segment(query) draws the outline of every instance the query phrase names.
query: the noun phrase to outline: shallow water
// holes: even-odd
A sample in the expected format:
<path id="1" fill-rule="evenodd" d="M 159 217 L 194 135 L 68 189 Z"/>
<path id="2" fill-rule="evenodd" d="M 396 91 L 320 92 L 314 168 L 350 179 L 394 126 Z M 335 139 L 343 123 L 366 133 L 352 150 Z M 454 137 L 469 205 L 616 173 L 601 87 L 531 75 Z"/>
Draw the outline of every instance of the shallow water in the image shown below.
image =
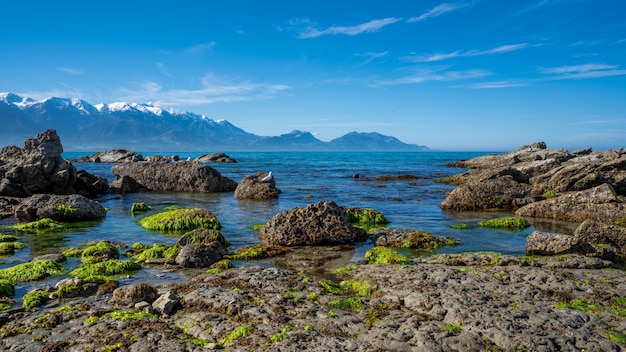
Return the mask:
<path id="1" fill-rule="evenodd" d="M 235 200 L 232 193 L 203 194 L 199 193 L 180 193 L 108 195 L 98 199 L 108 212 L 103 221 L 86 224 L 57 233 L 19 234 L 27 248 L 0 262 L 0 268 L 27 261 L 36 255 L 60 252 L 63 248 L 74 247 L 90 241 L 108 240 L 130 245 L 136 242 L 151 244 L 157 242 L 174 244 L 177 237 L 144 231 L 137 223 L 140 216 L 133 216 L 130 212 L 131 203 L 142 201 L 159 211 L 170 205 L 206 208 L 217 216 L 222 225 L 222 232 L 232 245 L 232 249 L 260 242 L 251 226 L 265 222 L 281 211 L 329 199 L 340 205 L 370 208 L 383 212 L 391 222 L 390 227 L 421 230 L 441 236 L 452 236 L 460 241 L 459 246 L 442 248 L 438 253 L 456 253 L 470 251 L 496 251 L 507 254 L 524 255 L 525 237 L 536 229 L 551 231 L 571 231 L 571 224 L 561 224 L 547 221 L 535 222 L 533 227 L 517 232 L 478 228 L 463 230 L 450 229 L 449 225 L 460 222 L 472 224 L 484 219 L 512 215 L 504 213 L 450 212 L 443 211 L 438 207 L 453 187 L 435 182 L 439 178 L 465 171 L 461 169 L 444 167 L 446 163 L 471 158 L 485 153 L 450 152 L 391 153 L 228 153 L 237 163 L 213 163 L 207 164 L 238 183 L 245 177 L 258 171 L 273 172 L 277 186 L 282 192 L 278 199 L 263 201 Z M 176 281 L 186 279 L 178 273 L 168 273 L 158 269 L 143 270 L 129 281 L 147 279 Z M 76 167 L 112 180 L 111 163 L 75 163 Z M 372 247 L 371 242 L 356 245 L 350 262 L 362 261 L 365 251 Z M 406 174 L 417 176 L 418 180 L 377 182 L 379 176 L 398 176 Z M 181 160 L 197 157 L 203 153 L 159 153 L 163 155 L 179 155 Z M 92 153 L 64 153 L 66 160 Z M 3 220 L 0 225 L 10 224 L 10 220 Z M 154 153 L 141 153 L 146 156 Z"/>

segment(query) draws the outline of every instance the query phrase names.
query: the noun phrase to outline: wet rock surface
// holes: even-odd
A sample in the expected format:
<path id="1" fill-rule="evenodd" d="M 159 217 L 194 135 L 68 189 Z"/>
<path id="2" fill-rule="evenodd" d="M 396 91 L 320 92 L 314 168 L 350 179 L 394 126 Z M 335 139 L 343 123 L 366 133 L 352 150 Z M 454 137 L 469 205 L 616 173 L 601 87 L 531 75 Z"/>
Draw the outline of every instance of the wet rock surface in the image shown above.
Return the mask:
<path id="1" fill-rule="evenodd" d="M 71 160 L 77 162 L 92 162 L 113 163 L 134 162 L 139 161 L 143 161 L 144 159 L 142 155 L 129 150 L 123 149 L 114 149 L 105 151 L 101 152 L 98 152 L 90 156 L 85 156 Z"/>
<path id="2" fill-rule="evenodd" d="M 338 206 L 335 202 L 325 201 L 296 208 L 279 213 L 267 222 L 259 232 L 259 237 L 263 243 L 285 246 L 296 246 L 307 245 L 352 243 L 356 241 L 362 241 L 366 239 L 365 231 L 350 224 L 347 219 L 344 207 Z"/>
<path id="3" fill-rule="evenodd" d="M 226 154 L 222 152 L 215 152 L 217 153 L 205 154 L 200 156 L 194 159 L 194 161 L 199 162 L 215 162 L 232 163 L 236 163 L 237 161 Z"/>
<path id="4" fill-rule="evenodd" d="M 118 164 L 112 168 L 112 173 L 119 179 L 125 177 L 129 177 L 137 184 L 147 190 L 155 192 L 164 191 L 193 192 L 227 192 L 234 191 L 237 186 L 236 182 L 228 178 L 223 176 L 216 170 L 208 166 L 193 162 L 184 161 L 175 163 L 163 162 L 142 162 Z"/>
<path id="5" fill-rule="evenodd" d="M 626 346 L 610 338 L 626 330 L 626 318 L 619 312 L 624 308 L 616 298 L 624 297 L 626 278 L 621 270 L 606 270 L 610 262 L 575 255 L 524 258 L 488 253 L 419 257 L 414 265 L 352 265 L 337 275 L 333 285 L 326 279 L 284 269 L 255 266 L 231 269 L 217 275 L 200 275 L 187 284 L 158 287 L 163 301 L 177 307 L 166 314 L 156 315 L 126 307 L 115 307 L 110 296 L 64 301 L 65 306 L 37 311 L 5 312 L 1 333 L 0 347 L 14 351 L 38 351 L 60 346 L 74 350 L 115 348 L 132 351 L 198 351 L 207 348 L 225 348 L 229 350 L 312 351 L 352 350 L 357 351 L 462 351 L 466 350 L 531 351 L 622 351 Z M 367 286 L 366 290 L 356 289 L 355 282 Z M 328 290 L 329 284 L 340 290 Z"/>
<path id="6" fill-rule="evenodd" d="M 76 222 L 102 219 L 106 214 L 106 210 L 98 202 L 77 194 L 64 195 L 38 194 L 22 200 L 15 210 L 15 217 L 20 221 L 29 222 L 47 218 L 57 221 L 64 222 Z"/>

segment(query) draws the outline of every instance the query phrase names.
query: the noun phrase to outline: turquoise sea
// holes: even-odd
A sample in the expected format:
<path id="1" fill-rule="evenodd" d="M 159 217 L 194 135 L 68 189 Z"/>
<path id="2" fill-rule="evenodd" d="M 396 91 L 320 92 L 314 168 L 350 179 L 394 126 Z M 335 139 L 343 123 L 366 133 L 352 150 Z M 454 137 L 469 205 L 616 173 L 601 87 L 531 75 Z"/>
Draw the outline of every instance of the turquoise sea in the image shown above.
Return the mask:
<path id="1" fill-rule="evenodd" d="M 526 236 L 535 229 L 550 230 L 566 230 L 572 225 L 549 222 L 533 222 L 533 227 L 520 232 L 503 231 L 479 228 L 464 230 L 450 229 L 449 225 L 460 222 L 473 224 L 484 219 L 512 215 L 504 213 L 448 212 L 440 210 L 439 205 L 453 187 L 435 182 L 439 178 L 464 171 L 464 169 L 445 167 L 447 163 L 474 157 L 486 153 L 466 152 L 359 153 L 325 152 L 248 153 L 228 153 L 237 163 L 213 163 L 207 164 L 238 183 L 245 177 L 259 171 L 273 171 L 277 186 L 282 192 L 278 199 L 265 201 L 243 201 L 234 199 L 233 193 L 200 194 L 196 193 L 183 193 L 107 195 L 97 200 L 109 211 L 103 221 L 57 233 L 22 235 L 21 241 L 28 246 L 11 257 L 0 259 L 0 268 L 29 260 L 36 255 L 59 252 L 64 248 L 78 246 L 89 241 L 110 240 L 130 245 L 136 242 L 151 244 L 157 242 L 175 244 L 175 237 L 145 231 L 137 223 L 139 218 L 130 214 L 131 203 L 142 201 L 155 207 L 155 212 L 171 205 L 206 208 L 214 213 L 222 224 L 222 232 L 232 245 L 231 249 L 260 242 L 251 226 L 265 222 L 281 211 L 325 200 L 335 201 L 338 205 L 371 208 L 382 212 L 391 222 L 389 226 L 393 228 L 424 230 L 436 235 L 453 237 L 461 241 L 458 246 L 445 248 L 436 253 L 453 253 L 471 251 L 494 251 L 523 256 Z M 76 167 L 112 180 L 111 163 L 75 163 Z M 138 280 L 152 275 L 164 280 L 180 280 L 179 274 L 154 269 L 138 274 Z M 351 261 L 356 262 L 362 259 L 364 252 L 373 245 L 367 242 L 358 244 Z M 397 176 L 407 174 L 417 176 L 417 180 L 389 181 L 376 180 L 382 176 Z M 180 159 L 194 158 L 204 153 L 157 153 L 161 155 L 179 155 Z M 70 159 L 93 153 L 78 153 L 66 152 L 63 157 Z M 144 157 L 156 153 L 140 152 Z M 420 253 L 405 253 L 411 255 L 425 255 Z M 1 224 L 9 224 L 6 219 Z"/>

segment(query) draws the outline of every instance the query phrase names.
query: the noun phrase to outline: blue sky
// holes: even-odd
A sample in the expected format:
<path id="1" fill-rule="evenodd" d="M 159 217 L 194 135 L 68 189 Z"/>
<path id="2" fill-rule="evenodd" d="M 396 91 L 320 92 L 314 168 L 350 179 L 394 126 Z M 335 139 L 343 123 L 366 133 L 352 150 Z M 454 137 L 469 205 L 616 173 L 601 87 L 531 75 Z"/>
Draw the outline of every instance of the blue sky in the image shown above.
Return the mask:
<path id="1" fill-rule="evenodd" d="M 81 98 L 93 104 L 119 102 L 150 102 L 166 108 L 206 115 L 214 119 L 225 119 L 249 132 L 261 135 L 278 135 L 296 129 L 309 131 L 325 142 L 352 131 L 377 132 L 439 150 L 501 151 L 542 140 L 551 148 L 575 149 L 590 146 L 597 150 L 626 147 L 626 4 L 623 0 L 542 0 L 516 1 L 494 0 L 454 1 L 236 1 L 23 1 L 3 2 L 0 23 L 0 90 L 39 99 L 52 96 Z"/>

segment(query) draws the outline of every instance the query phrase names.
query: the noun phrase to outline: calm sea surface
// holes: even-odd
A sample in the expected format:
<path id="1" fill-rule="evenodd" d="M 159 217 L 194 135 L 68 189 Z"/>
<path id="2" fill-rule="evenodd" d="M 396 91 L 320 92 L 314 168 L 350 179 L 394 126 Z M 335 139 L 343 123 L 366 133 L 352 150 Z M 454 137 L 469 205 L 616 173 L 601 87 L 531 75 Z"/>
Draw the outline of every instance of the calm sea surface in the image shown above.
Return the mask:
<path id="1" fill-rule="evenodd" d="M 184 193 L 108 195 L 98 200 L 109 211 L 103 221 L 59 233 L 20 235 L 27 248 L 8 258 L 0 258 L 0 268 L 29 260 L 36 255 L 59 252 L 64 248 L 78 246 L 89 241 L 110 240 L 132 245 L 135 241 L 150 244 L 157 242 L 174 244 L 176 237 L 147 232 L 137 224 L 139 217 L 130 215 L 131 203 L 142 201 L 153 206 L 157 212 L 168 206 L 203 207 L 214 213 L 222 224 L 222 232 L 232 245 L 231 249 L 260 242 L 251 226 L 265 222 L 281 211 L 325 200 L 335 201 L 339 205 L 371 208 L 383 212 L 391 222 L 390 227 L 428 231 L 436 235 L 453 237 L 461 241 L 458 246 L 445 248 L 436 253 L 453 253 L 471 251 L 496 251 L 508 254 L 523 255 L 526 236 L 536 228 L 544 230 L 568 230 L 569 224 L 533 223 L 533 227 L 520 232 L 501 231 L 477 228 L 469 230 L 453 230 L 448 225 L 461 222 L 473 224 L 484 219 L 512 215 L 507 213 L 445 212 L 438 207 L 452 187 L 434 182 L 439 178 L 464 171 L 464 169 L 444 167 L 446 163 L 474 157 L 485 153 L 452 152 L 381 153 L 354 153 L 300 152 L 296 153 L 228 153 L 237 163 L 215 163 L 207 164 L 238 183 L 245 177 L 258 171 L 273 172 L 277 186 L 282 192 L 278 199 L 266 201 L 244 201 L 234 199 L 233 193 L 202 194 L 198 193 Z M 75 163 L 76 167 L 112 180 L 111 163 Z M 406 175 L 418 176 L 418 180 L 377 182 L 376 177 Z M 358 244 L 352 262 L 361 260 L 365 251 L 372 247 L 371 243 Z M 177 274 L 147 271 L 141 275 L 156 275 L 164 279 L 177 279 Z M 181 160 L 198 157 L 201 153 L 157 153 L 161 155 L 179 155 Z M 63 157 L 70 159 L 93 153 L 75 153 L 66 152 Z M 144 157 L 155 153 L 141 152 Z M 356 173 L 361 177 L 352 178 Z"/>

